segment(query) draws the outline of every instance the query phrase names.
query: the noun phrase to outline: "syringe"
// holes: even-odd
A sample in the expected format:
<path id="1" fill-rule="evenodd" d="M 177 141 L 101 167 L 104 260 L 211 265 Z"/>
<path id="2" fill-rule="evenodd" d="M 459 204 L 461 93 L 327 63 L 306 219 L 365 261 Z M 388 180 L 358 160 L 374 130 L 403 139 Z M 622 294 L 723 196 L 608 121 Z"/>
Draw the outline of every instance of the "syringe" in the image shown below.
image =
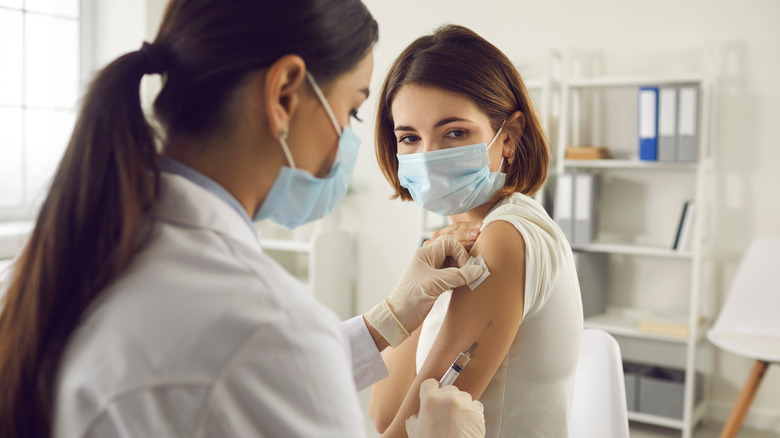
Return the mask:
<path id="1" fill-rule="evenodd" d="M 440 387 L 453 384 L 456 379 L 460 374 L 470 360 L 471 355 L 479 342 L 475 342 L 465 353 L 460 353 L 451 366 L 444 375 L 439 382 Z"/>

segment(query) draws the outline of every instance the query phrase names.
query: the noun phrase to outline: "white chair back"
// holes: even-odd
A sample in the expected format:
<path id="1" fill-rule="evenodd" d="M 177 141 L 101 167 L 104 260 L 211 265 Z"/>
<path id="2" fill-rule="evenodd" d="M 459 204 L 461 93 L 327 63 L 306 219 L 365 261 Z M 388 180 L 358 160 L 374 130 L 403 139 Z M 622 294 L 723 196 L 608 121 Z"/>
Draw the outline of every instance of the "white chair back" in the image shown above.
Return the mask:
<path id="1" fill-rule="evenodd" d="M 780 363 L 780 319 L 777 314 L 780 307 L 780 239 L 759 238 L 752 243 L 743 257 L 734 280 L 717 319 L 707 335 L 711 342 L 720 348 L 739 355 L 771 363 Z"/>
<path id="2" fill-rule="evenodd" d="M 625 387 L 620 348 L 615 338 L 603 330 L 585 329 L 582 335 L 581 350 L 576 373 L 569 427 L 569 438 L 629 438 L 629 431 Z"/>
<path id="3" fill-rule="evenodd" d="M 712 328 L 714 332 L 724 331 L 749 334 L 768 335 L 780 335 L 780 319 L 777 314 L 780 307 L 780 240 L 767 238 L 760 238 L 753 242 L 744 255 L 718 318 Z"/>

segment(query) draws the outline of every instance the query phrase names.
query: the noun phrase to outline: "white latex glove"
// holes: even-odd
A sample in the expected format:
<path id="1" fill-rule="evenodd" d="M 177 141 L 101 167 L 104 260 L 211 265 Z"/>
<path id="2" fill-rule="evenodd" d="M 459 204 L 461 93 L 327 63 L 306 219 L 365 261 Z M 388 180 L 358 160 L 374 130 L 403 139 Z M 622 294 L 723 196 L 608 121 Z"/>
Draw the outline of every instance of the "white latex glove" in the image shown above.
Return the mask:
<path id="1" fill-rule="evenodd" d="M 435 379 L 427 379 L 420 386 L 420 411 L 418 415 L 414 415 L 406 420 L 406 430 L 409 438 L 484 438 L 486 432 L 483 406 L 481 402 L 472 400 L 471 394 L 458 390 L 454 385 L 448 385 L 441 388 Z"/>
<path id="2" fill-rule="evenodd" d="M 420 325 L 441 293 L 473 282 L 483 274 L 483 268 L 477 265 L 466 265 L 471 257 L 459 241 L 450 235 L 446 235 L 430 244 L 417 249 L 411 262 L 400 282 L 387 298 L 364 314 L 365 319 L 385 338 L 392 347 L 396 347 L 404 340 Z M 448 256 L 452 257 L 458 267 L 441 268 Z"/>

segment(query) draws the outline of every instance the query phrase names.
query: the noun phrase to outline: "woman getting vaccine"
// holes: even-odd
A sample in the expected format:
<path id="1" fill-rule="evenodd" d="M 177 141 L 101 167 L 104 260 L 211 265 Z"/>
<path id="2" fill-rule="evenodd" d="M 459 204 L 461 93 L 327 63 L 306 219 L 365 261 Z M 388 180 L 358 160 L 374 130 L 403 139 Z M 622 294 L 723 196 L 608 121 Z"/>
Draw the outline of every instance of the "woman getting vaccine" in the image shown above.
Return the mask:
<path id="1" fill-rule="evenodd" d="M 378 162 L 397 197 L 415 203 L 426 210 L 451 219 L 451 230 L 462 231 L 458 224 L 483 223 L 471 250 L 472 256 L 482 256 L 491 274 L 473 290 L 463 286 L 441 295 L 421 327 L 405 343 L 384 353 L 391 377 L 372 386 L 371 415 L 379 430 L 390 436 L 403 436 L 406 419 L 419 410 L 418 387 L 429 378 L 440 379 L 455 358 L 478 340 L 478 345 L 454 386 L 484 403 L 487 437 L 568 437 L 568 417 L 583 321 L 580 293 L 571 249 L 563 233 L 538 202 L 530 197 L 544 184 L 549 164 L 547 142 L 523 81 L 514 66 L 500 50 L 470 30 L 460 26 L 446 26 L 411 43 L 394 62 L 380 92 L 376 128 Z"/>

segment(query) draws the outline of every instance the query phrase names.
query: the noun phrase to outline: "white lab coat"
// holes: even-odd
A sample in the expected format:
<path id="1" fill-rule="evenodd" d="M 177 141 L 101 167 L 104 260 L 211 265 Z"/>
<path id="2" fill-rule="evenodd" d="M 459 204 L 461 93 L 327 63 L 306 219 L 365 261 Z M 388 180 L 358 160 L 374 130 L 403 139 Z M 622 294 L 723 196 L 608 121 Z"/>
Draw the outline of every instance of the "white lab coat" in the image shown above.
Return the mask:
<path id="1" fill-rule="evenodd" d="M 356 381 L 361 388 L 385 376 L 387 372 L 360 316 L 343 324 L 306 289 L 260 249 L 256 236 L 237 212 L 211 192 L 180 176 L 163 173 L 151 240 L 93 306 L 69 340 L 57 375 L 53 425 L 54 437 L 353 437 L 364 436 L 364 422 L 356 394 Z"/>

